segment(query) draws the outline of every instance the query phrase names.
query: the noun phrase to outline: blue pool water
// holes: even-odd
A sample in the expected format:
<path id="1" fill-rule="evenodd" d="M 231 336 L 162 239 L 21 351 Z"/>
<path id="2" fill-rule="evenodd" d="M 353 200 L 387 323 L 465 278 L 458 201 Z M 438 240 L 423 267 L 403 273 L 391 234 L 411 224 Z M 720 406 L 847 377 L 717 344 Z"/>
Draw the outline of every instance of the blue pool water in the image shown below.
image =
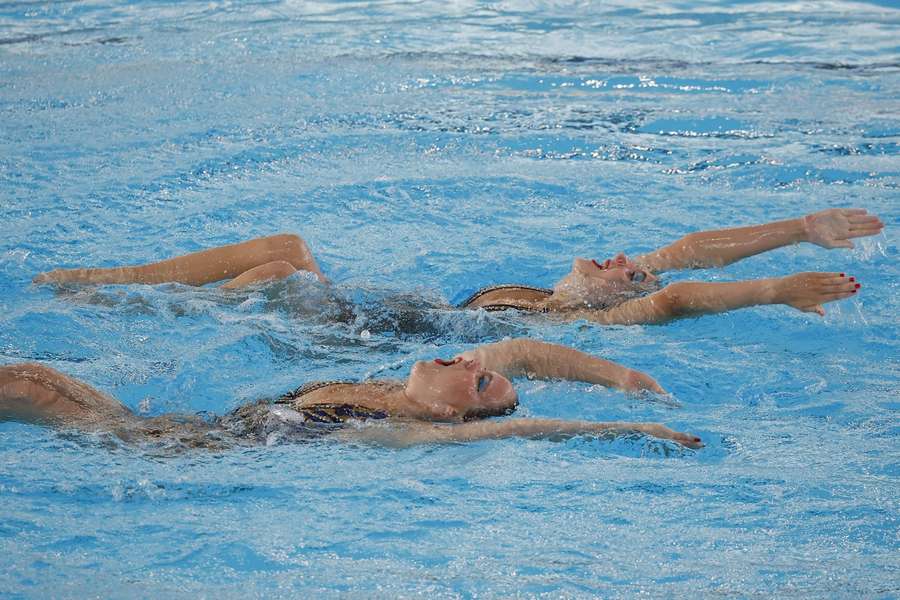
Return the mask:
<path id="1" fill-rule="evenodd" d="M 579 2 L 540 0 L 496 2 L 181 2 L 118 0 L 102 2 L 0 2 L 0 363 L 37 360 L 92 383 L 144 414 L 227 410 L 315 379 L 405 376 L 411 363 L 516 334 L 565 343 L 647 371 L 671 391 L 679 406 L 574 383 L 519 381 L 522 416 L 655 421 L 702 435 L 708 447 L 696 453 L 646 438 L 501 441 L 399 450 L 325 442 L 173 456 L 15 423 L 0 423 L 0 597 L 538 597 L 896 597 L 900 592 L 898 489 L 900 470 L 897 229 L 900 216 L 900 12 L 894 2 Z M 773 306 L 653 327 L 563 324 L 505 314 L 427 312 L 415 326 L 399 327 L 383 299 L 413 291 L 440 303 L 481 285 L 516 280 L 547 286 L 567 270 L 571 257 L 647 251 L 693 230 L 785 218 L 828 207 L 856 205 L 881 215 L 888 228 L 850 252 L 793 246 L 724 269 L 670 276 L 720 281 L 812 270 L 845 270 L 864 283 L 860 297 L 832 306 L 824 319 Z M 140 262 L 281 231 L 302 233 L 334 280 L 364 308 L 354 323 L 330 323 L 316 312 L 317 287 L 301 277 L 237 295 L 180 286 L 112 286 L 65 295 L 30 285 L 33 274 L 59 266 Z"/>

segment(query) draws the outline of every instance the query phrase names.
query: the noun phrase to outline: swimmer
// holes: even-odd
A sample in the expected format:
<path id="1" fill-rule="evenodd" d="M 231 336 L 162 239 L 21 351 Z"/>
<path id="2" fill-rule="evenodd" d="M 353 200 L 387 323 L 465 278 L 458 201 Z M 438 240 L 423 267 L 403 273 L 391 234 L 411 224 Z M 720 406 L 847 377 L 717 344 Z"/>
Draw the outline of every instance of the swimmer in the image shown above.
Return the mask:
<path id="1" fill-rule="evenodd" d="M 242 406 L 228 414 L 208 422 L 198 417 L 173 415 L 149 418 L 134 414 L 120 402 L 86 384 L 41 364 L 29 363 L 0 366 L 0 418 L 89 431 L 110 431 L 126 441 L 172 440 L 190 447 L 220 448 L 243 443 L 273 443 L 317 437 L 326 433 L 344 438 L 402 446 L 421 443 L 461 442 L 511 437 L 556 438 L 583 435 L 611 436 L 622 433 L 638 433 L 674 441 L 691 449 L 703 446 L 699 437 L 674 431 L 658 423 L 602 422 L 528 418 L 490 419 L 514 412 L 518 399 L 509 377 L 523 376 L 589 382 L 633 392 L 665 393 L 656 381 L 646 374 L 564 346 L 526 339 L 511 339 L 474 348 L 451 359 L 415 362 L 406 381 L 378 380 L 359 382 L 321 382 L 308 384 L 273 401 L 264 400 Z"/>
<path id="2" fill-rule="evenodd" d="M 568 319 L 584 319 L 604 324 L 662 323 L 681 317 L 723 312 L 758 305 L 780 304 L 825 316 L 824 304 L 854 296 L 862 285 L 843 273 L 822 272 L 798 273 L 788 276 L 730 282 L 676 282 L 663 287 L 657 274 L 667 271 L 721 267 L 751 256 L 795 243 L 807 242 L 826 248 L 853 248 L 852 239 L 880 234 L 884 223 L 861 208 L 823 210 L 803 217 L 761 225 L 693 233 L 655 251 L 631 259 L 622 253 L 605 260 L 574 258 L 571 271 L 550 288 L 515 285 L 492 286 L 478 291 L 460 304 L 459 308 L 494 310 L 516 309 L 522 311 L 558 314 Z M 147 283 L 179 282 L 190 285 L 201 285 L 226 280 L 222 287 L 232 289 L 286 277 L 300 270 L 312 272 L 323 284 L 328 282 L 304 240 L 293 234 L 281 234 L 185 255 L 145 265 L 104 268 L 86 268 L 52 271 L 35 276 L 34 283 Z"/>

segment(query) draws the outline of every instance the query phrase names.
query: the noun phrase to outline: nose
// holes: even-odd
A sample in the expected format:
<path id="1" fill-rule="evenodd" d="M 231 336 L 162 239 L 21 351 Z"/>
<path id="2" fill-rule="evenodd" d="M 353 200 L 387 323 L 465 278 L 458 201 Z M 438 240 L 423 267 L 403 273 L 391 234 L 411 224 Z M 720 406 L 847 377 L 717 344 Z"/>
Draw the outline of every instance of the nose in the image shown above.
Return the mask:
<path id="1" fill-rule="evenodd" d="M 618 253 L 614 258 L 615 264 L 618 266 L 625 266 L 627 263 L 627 258 L 625 254 L 623 253 Z"/>

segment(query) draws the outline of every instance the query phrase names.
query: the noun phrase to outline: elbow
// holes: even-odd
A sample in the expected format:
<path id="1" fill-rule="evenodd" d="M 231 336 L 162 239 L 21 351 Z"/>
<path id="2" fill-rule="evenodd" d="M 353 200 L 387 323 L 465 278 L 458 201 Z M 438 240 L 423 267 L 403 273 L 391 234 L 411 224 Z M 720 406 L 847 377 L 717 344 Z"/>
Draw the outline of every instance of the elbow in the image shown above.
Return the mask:
<path id="1" fill-rule="evenodd" d="M 717 250 L 715 240 L 709 239 L 709 232 L 693 232 L 680 239 L 676 244 L 676 254 L 681 257 L 681 268 L 699 269 L 724 266 L 734 261 L 729 260 Z"/>
<path id="2" fill-rule="evenodd" d="M 670 318 L 676 318 L 689 313 L 687 297 L 691 284 L 687 282 L 676 282 L 667 286 L 656 295 L 658 295 L 657 308 L 664 315 Z"/>

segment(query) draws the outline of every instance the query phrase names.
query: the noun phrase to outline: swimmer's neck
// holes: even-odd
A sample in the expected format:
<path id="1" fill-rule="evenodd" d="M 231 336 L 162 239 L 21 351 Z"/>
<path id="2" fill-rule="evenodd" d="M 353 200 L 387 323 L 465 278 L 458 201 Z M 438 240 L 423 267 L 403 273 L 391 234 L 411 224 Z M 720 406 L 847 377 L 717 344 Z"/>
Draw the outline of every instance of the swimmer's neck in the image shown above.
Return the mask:
<path id="1" fill-rule="evenodd" d="M 380 380 L 371 383 L 380 387 L 383 391 L 382 395 L 376 400 L 381 402 L 382 406 L 370 407 L 386 411 L 390 416 L 430 422 L 462 422 L 463 414 L 456 408 L 440 402 L 419 398 L 407 392 L 406 382 L 394 380 Z"/>

